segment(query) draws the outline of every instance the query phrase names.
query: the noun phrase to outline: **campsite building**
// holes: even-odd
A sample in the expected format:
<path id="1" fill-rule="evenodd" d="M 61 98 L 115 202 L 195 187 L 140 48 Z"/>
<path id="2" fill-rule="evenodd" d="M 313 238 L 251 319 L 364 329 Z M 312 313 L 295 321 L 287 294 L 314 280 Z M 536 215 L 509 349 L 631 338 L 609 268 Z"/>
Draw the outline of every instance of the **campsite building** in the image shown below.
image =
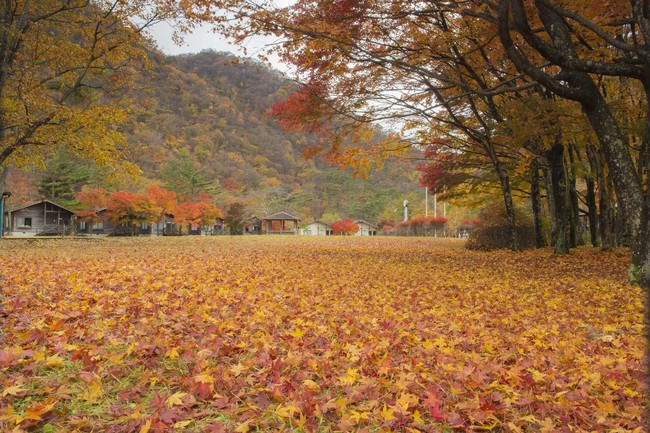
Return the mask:
<path id="1" fill-rule="evenodd" d="M 377 236 L 378 227 L 362 219 L 358 219 L 353 222 L 359 226 L 359 230 L 355 234 L 355 236 Z"/>
<path id="2" fill-rule="evenodd" d="M 316 220 L 307 225 L 307 227 L 303 228 L 301 232 L 302 235 L 332 235 L 332 230 L 331 225 L 320 221 Z"/>
<path id="3" fill-rule="evenodd" d="M 30 203 L 15 209 L 9 213 L 9 234 L 15 236 L 57 235 L 66 234 L 71 232 L 75 223 L 75 212 L 49 200 L 41 200 L 39 201 Z"/>

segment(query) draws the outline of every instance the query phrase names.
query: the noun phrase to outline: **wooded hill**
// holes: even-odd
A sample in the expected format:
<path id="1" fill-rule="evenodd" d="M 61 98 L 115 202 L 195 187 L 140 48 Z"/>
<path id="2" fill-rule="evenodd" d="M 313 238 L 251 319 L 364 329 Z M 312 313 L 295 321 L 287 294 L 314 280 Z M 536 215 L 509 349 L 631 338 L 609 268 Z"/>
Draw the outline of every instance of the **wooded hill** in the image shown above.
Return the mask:
<path id="1" fill-rule="evenodd" d="M 61 161 L 49 160 L 47 171 L 37 170 L 36 177 L 41 179 L 41 195 L 71 205 L 70 189 L 77 191 L 85 184 L 96 185 L 112 189 L 141 190 L 155 182 L 182 195 L 182 185 L 189 179 L 179 179 L 181 165 L 190 166 L 190 173 L 184 175 L 198 177 L 191 194 L 208 193 L 221 209 L 233 202 L 244 202 L 248 213 L 260 216 L 281 210 L 295 213 L 304 220 L 318 219 L 331 220 L 350 217 L 376 221 L 400 216 L 402 200 L 408 198 L 417 209 L 424 196 L 417 180 L 415 156 L 388 162 L 383 170 L 370 173 L 368 179 L 355 179 L 350 169 L 340 170 L 317 158 L 305 159 L 301 155 L 315 139 L 304 134 L 284 132 L 268 114 L 273 104 L 285 98 L 290 94 L 293 83 L 261 63 L 239 59 L 228 53 L 206 51 L 198 54 L 168 57 L 158 53 L 151 56 L 151 70 L 137 72 L 135 89 L 130 93 L 129 109 L 131 114 L 124 131 L 131 147 L 132 161 L 142 169 L 142 176 L 137 179 L 119 179 L 109 182 L 101 171 L 71 183 L 65 191 L 55 191 L 46 184 L 61 184 Z"/>

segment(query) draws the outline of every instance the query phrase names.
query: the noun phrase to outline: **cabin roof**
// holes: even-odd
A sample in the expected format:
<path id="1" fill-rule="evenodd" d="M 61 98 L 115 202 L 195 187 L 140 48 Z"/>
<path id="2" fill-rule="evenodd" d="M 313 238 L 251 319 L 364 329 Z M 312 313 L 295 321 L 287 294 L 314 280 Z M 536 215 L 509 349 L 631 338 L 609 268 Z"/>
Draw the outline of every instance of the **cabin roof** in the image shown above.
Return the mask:
<path id="1" fill-rule="evenodd" d="M 327 227 L 329 227 L 332 225 L 327 223 L 326 223 L 322 221 L 315 220 L 311 222 L 307 225 L 317 224 L 321 224 Z"/>
<path id="2" fill-rule="evenodd" d="M 368 222 L 362 219 L 358 219 L 353 221 L 355 224 L 359 224 L 360 223 L 365 224 L 374 228 L 376 228 L 378 227 L 374 224 Z"/>
<path id="3" fill-rule="evenodd" d="M 265 217 L 261 220 L 285 220 L 300 221 L 300 218 L 291 215 L 285 212 L 279 212 Z"/>
<path id="4" fill-rule="evenodd" d="M 42 199 L 42 200 L 35 201 L 21 206 L 12 210 L 12 213 L 21 210 L 37 205 L 44 203 L 49 203 L 62 209 L 73 214 L 77 213 L 67 208 L 52 201 L 46 199 Z"/>

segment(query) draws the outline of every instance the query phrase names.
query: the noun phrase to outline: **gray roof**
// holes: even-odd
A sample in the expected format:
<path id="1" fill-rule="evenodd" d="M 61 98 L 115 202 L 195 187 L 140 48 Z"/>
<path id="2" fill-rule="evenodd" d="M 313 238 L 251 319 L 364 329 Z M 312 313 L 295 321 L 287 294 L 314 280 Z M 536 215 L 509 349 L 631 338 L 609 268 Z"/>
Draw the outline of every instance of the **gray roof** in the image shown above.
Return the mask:
<path id="1" fill-rule="evenodd" d="M 362 219 L 358 219 L 353 221 L 355 224 L 362 223 L 366 224 L 366 225 L 376 228 L 378 227 L 374 224 L 368 222 Z"/>
<path id="2" fill-rule="evenodd" d="M 16 208 L 11 211 L 12 213 L 30 207 L 41 204 L 46 202 L 58 207 L 73 214 L 76 214 L 76 212 L 69 209 L 56 203 L 46 199 L 42 199 L 44 200 L 40 200 L 33 202 L 27 204 Z"/>
<path id="3" fill-rule="evenodd" d="M 264 217 L 263 220 L 287 220 L 300 221 L 300 218 L 291 215 L 285 212 L 280 212 Z"/>

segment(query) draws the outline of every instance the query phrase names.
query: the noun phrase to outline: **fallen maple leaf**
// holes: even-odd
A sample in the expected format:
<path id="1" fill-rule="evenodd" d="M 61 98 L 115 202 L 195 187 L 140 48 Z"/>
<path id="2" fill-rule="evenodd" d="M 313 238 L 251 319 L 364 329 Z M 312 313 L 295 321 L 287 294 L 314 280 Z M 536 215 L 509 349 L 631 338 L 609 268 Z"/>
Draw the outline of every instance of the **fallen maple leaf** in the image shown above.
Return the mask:
<path id="1" fill-rule="evenodd" d="M 166 400 L 167 405 L 170 407 L 183 405 L 184 404 L 182 400 L 182 398 L 186 396 L 188 394 L 184 392 L 178 392 L 169 396 Z"/>
<path id="2" fill-rule="evenodd" d="M 27 390 L 22 388 L 19 386 L 12 386 L 5 388 L 2 393 L 2 397 L 5 397 L 9 395 L 15 396 Z"/>

